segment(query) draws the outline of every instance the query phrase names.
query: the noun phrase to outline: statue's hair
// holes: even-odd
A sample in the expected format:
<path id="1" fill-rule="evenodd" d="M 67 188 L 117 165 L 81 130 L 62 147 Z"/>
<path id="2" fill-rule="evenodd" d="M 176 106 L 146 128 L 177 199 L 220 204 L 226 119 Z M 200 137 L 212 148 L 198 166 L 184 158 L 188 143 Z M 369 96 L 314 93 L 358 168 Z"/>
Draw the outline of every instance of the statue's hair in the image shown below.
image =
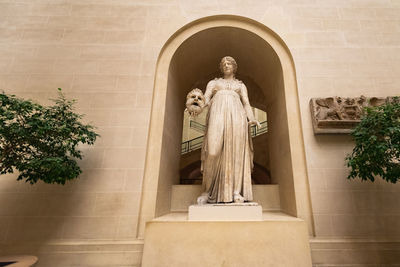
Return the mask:
<path id="1" fill-rule="evenodd" d="M 192 90 L 187 94 L 187 100 L 191 94 L 195 92 L 199 92 L 203 97 L 203 93 L 202 90 L 201 90 L 197 88 L 196 88 Z"/>
<path id="2" fill-rule="evenodd" d="M 226 56 L 222 58 L 220 62 L 219 68 L 220 68 L 221 73 L 223 73 L 223 64 L 225 61 L 229 61 L 233 66 L 233 73 L 236 74 L 237 68 L 237 64 L 234 58 L 230 56 Z"/>

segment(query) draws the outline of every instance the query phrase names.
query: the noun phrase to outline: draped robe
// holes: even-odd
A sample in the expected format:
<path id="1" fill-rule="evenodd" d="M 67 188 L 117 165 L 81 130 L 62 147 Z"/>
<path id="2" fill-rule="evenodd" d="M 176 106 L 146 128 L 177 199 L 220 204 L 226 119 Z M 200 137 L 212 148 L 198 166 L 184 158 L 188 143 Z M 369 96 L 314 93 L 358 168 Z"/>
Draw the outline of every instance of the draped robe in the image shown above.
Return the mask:
<path id="1" fill-rule="evenodd" d="M 206 123 L 207 128 L 204 138 L 202 150 L 202 156 L 203 188 L 208 195 L 208 202 L 213 203 L 230 202 L 234 201 L 234 194 L 237 193 L 243 196 L 245 201 L 250 201 L 253 199 L 251 181 L 251 173 L 253 166 L 253 150 L 250 129 L 248 125 L 248 120 L 254 120 L 254 116 L 250 106 L 245 85 L 240 80 L 227 80 L 220 78 L 212 80 L 208 83 L 205 94 L 206 102 L 209 107 Z"/>

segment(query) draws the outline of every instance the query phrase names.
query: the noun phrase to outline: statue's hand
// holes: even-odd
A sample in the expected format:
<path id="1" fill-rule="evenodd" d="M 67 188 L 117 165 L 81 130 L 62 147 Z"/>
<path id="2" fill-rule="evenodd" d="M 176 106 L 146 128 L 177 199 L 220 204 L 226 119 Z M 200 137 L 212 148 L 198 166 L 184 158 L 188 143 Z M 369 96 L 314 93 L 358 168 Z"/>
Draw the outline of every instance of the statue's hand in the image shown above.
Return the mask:
<path id="1" fill-rule="evenodd" d="M 188 111 L 188 110 L 186 107 L 185 112 L 187 112 L 188 113 L 190 117 L 195 117 L 199 114 L 197 112 L 193 111 L 192 112 Z"/>
<path id="2" fill-rule="evenodd" d="M 249 121 L 248 123 L 250 126 L 253 125 L 257 125 L 258 128 L 261 128 L 261 124 L 256 120 L 251 120 L 253 121 Z"/>

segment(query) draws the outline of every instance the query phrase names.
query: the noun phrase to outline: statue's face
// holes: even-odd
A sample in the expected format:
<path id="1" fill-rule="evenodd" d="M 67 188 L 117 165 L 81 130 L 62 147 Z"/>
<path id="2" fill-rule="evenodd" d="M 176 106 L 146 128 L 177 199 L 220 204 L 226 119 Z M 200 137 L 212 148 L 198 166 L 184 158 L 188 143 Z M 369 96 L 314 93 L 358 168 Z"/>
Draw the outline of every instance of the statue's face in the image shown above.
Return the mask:
<path id="1" fill-rule="evenodd" d="M 229 75 L 233 74 L 234 67 L 232 63 L 228 60 L 224 60 L 222 64 L 222 68 L 225 75 Z"/>
<path id="2" fill-rule="evenodd" d="M 196 90 L 192 90 L 188 95 L 187 97 L 186 106 L 189 112 L 194 112 L 198 114 L 203 110 L 205 104 L 205 100 L 203 95 L 202 92 Z"/>

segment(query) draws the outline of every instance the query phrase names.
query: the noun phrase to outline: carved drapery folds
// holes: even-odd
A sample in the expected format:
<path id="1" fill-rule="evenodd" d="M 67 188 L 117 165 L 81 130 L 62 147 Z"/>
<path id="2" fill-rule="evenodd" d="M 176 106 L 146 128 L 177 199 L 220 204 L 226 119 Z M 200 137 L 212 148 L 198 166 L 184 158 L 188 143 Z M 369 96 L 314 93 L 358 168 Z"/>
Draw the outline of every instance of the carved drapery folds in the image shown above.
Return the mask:
<path id="1" fill-rule="evenodd" d="M 314 132 L 314 134 L 345 134 L 350 133 L 357 123 L 359 123 L 361 118 L 363 108 L 369 106 L 378 106 L 383 104 L 390 98 L 367 97 L 361 96 L 359 97 L 338 97 L 316 98 L 312 98 L 310 101 L 310 107 Z"/>

